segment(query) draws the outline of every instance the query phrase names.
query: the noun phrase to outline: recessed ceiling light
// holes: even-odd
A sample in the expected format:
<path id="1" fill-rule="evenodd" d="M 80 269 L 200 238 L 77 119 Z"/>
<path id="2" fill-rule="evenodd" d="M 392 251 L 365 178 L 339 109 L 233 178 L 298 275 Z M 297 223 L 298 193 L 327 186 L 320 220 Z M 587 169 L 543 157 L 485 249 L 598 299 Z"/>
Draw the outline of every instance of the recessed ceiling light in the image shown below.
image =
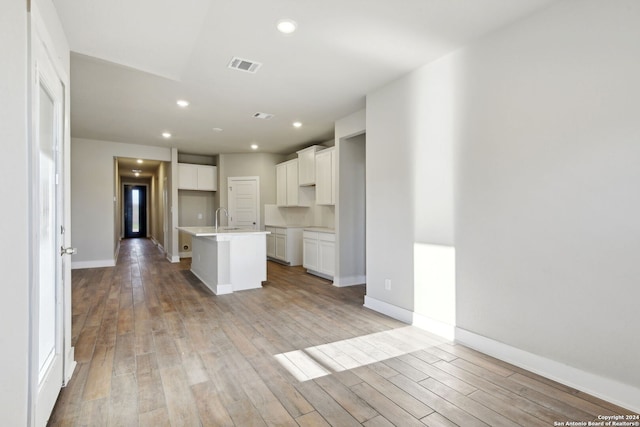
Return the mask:
<path id="1" fill-rule="evenodd" d="M 256 150 L 260 147 L 256 144 L 251 144 L 251 146 L 250 146 L 252 150 Z"/>
<path id="2" fill-rule="evenodd" d="M 294 122 L 292 125 L 297 128 L 300 128 L 302 125 L 302 123 L 300 122 Z"/>
<path id="3" fill-rule="evenodd" d="M 223 129 L 218 127 L 214 127 L 212 130 L 215 132 L 222 132 Z"/>
<path id="4" fill-rule="evenodd" d="M 138 159 L 137 162 L 138 164 L 142 164 L 143 162 L 143 160 L 142 159 Z"/>
<path id="5" fill-rule="evenodd" d="M 278 31 L 279 31 L 284 34 L 290 34 L 297 30 L 297 24 L 296 22 L 292 20 L 287 18 L 288 19 L 282 19 L 278 21 L 276 26 L 277 26 Z"/>
<path id="6" fill-rule="evenodd" d="M 185 107 L 189 106 L 189 102 L 185 100 L 181 99 L 176 101 L 177 105 L 182 108 L 187 108 Z"/>
<path id="7" fill-rule="evenodd" d="M 139 177 L 140 173 L 136 172 L 135 175 L 137 177 Z"/>
<path id="8" fill-rule="evenodd" d="M 140 169 L 132 169 L 132 172 L 137 173 L 139 173 L 143 171 Z"/>
<path id="9" fill-rule="evenodd" d="M 163 132 L 162 135 L 163 137 L 169 139 L 167 138 L 171 138 L 172 134 L 171 136 L 171 133 L 167 132 Z"/>

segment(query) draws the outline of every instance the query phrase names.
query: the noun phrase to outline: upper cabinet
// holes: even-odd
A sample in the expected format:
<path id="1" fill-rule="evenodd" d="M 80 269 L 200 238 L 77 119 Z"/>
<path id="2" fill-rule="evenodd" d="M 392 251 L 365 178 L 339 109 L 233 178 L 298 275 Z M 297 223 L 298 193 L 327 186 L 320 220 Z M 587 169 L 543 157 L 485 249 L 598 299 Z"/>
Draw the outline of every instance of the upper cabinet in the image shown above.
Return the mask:
<path id="1" fill-rule="evenodd" d="M 200 165 L 183 163 L 178 163 L 178 189 L 208 191 L 217 191 L 217 166 Z"/>
<path id="2" fill-rule="evenodd" d="M 315 154 L 316 190 L 316 204 L 321 205 L 335 205 L 335 184 L 336 156 L 335 147 L 332 147 L 319 152 Z"/>
<path id="3" fill-rule="evenodd" d="M 278 206 L 309 206 L 311 199 L 309 195 L 308 188 L 299 186 L 298 175 L 299 177 L 299 159 L 295 159 L 276 165 L 276 200 Z"/>
<path id="4" fill-rule="evenodd" d="M 315 185 L 316 181 L 315 164 L 315 158 L 316 152 L 324 148 L 320 146 L 315 145 L 306 148 L 297 152 L 299 164 L 298 167 L 298 185 L 303 186 Z"/>

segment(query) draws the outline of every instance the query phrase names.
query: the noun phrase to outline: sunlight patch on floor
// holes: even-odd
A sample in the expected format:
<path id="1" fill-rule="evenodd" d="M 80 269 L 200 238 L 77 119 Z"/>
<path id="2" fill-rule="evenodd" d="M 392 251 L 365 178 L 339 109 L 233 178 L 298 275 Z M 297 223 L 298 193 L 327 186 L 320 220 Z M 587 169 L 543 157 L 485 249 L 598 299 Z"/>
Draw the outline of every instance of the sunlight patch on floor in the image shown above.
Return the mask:
<path id="1" fill-rule="evenodd" d="M 299 381 L 304 381 L 367 365 L 439 345 L 448 342 L 412 326 L 408 326 L 399 328 L 306 348 L 278 354 L 273 357 Z"/>

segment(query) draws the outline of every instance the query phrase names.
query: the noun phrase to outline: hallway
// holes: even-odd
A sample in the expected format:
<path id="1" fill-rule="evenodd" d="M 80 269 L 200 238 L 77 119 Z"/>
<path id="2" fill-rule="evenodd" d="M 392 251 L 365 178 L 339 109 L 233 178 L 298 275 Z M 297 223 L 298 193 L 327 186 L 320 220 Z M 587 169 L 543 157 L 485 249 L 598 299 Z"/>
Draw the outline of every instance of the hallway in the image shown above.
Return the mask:
<path id="1" fill-rule="evenodd" d="M 500 425 L 549 426 L 555 421 L 595 420 L 598 415 L 630 413 L 623 409 L 466 348 L 443 341 L 427 333 L 363 308 L 364 286 L 337 288 L 322 279 L 305 274 L 303 269 L 268 263 L 268 280 L 261 289 L 214 297 L 189 271 L 189 259 L 173 265 L 147 239 L 123 239 L 117 267 L 73 271 L 73 344 L 78 365 L 71 383 L 62 390 L 49 424 L 56 426 L 112 425 L 135 426 L 255 426 L 270 425 L 333 426 Z"/>

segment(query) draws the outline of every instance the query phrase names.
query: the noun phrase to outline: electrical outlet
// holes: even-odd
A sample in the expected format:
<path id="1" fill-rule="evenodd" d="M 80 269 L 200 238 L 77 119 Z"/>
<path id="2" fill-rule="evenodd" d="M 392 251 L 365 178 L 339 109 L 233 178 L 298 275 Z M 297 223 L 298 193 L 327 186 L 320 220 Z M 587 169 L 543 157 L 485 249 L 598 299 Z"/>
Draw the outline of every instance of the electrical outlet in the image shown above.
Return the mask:
<path id="1" fill-rule="evenodd" d="M 385 279 L 384 286 L 385 286 L 385 290 L 391 290 L 391 279 Z"/>
<path id="2" fill-rule="evenodd" d="M 202 213 L 198 213 L 197 218 L 199 219 L 203 219 L 203 215 Z"/>

